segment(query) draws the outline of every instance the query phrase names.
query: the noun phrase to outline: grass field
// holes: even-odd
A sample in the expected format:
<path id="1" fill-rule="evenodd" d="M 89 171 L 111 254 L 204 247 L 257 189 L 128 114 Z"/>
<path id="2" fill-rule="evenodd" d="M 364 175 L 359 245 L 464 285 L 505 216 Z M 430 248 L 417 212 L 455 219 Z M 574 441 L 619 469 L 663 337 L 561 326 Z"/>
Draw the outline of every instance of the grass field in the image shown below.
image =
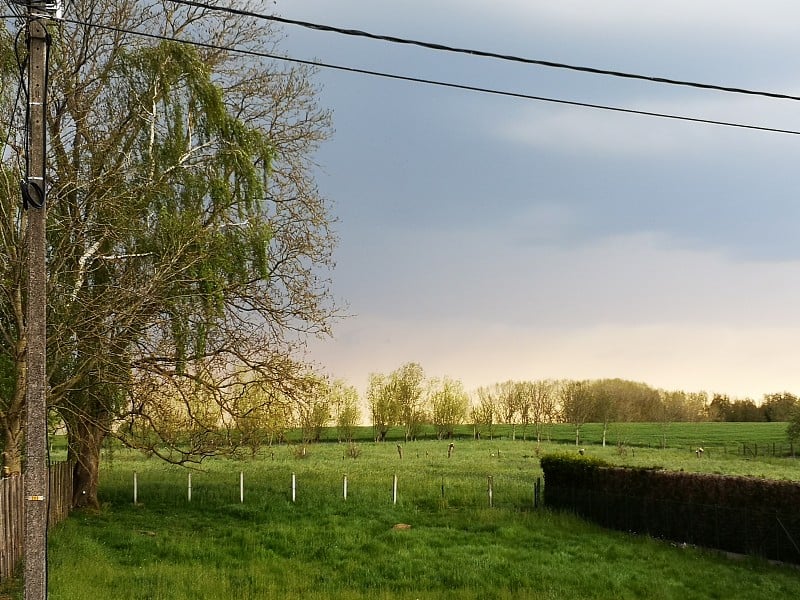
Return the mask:
<path id="1" fill-rule="evenodd" d="M 533 484 L 541 475 L 535 442 L 512 441 L 504 439 L 456 440 L 452 458 L 447 458 L 448 443 L 428 440 L 404 444 L 401 460 L 395 443 L 360 442 L 360 457 L 347 458 L 345 445 L 331 443 L 311 445 L 303 459 L 295 446 L 264 450 L 256 460 L 210 460 L 192 474 L 192 502 L 188 501 L 188 472 L 119 449 L 106 459 L 101 484 L 103 507 L 99 513 L 76 513 L 50 536 L 50 599 L 126 599 L 333 598 L 350 599 L 517 598 L 729 598 L 768 599 L 800 597 L 800 570 L 751 558 L 732 559 L 719 553 L 604 530 L 570 516 L 533 508 Z M 800 480 L 800 464 L 796 459 L 735 453 L 732 437 L 740 436 L 766 444 L 779 428 L 733 429 L 723 433 L 713 428 L 689 433 L 684 446 L 665 450 L 633 444 L 625 452 L 588 443 L 586 450 L 614 462 Z M 712 450 L 699 460 L 691 449 L 698 437 L 713 438 L 729 445 L 729 451 Z M 133 505 L 133 472 L 137 473 L 139 504 Z M 538 451 L 575 448 L 544 443 Z M 240 473 L 244 480 L 244 502 L 240 502 Z M 393 481 L 397 475 L 397 502 L 393 504 Z M 348 498 L 344 499 L 344 476 L 348 479 Z M 489 508 L 489 476 L 492 482 L 492 504 Z M 297 483 L 292 503 L 292 473 Z M 410 529 L 394 529 L 401 522 Z"/>
<path id="2" fill-rule="evenodd" d="M 619 444 L 636 447 L 694 449 L 700 446 L 730 453 L 772 453 L 773 448 L 781 453 L 790 453 L 790 446 L 786 437 L 787 423 L 750 422 L 746 423 L 702 422 L 693 423 L 677 422 L 673 423 L 613 423 L 609 425 L 606 444 L 614 446 Z M 552 424 L 541 427 L 541 440 L 575 445 L 575 427 L 568 424 Z M 580 428 L 581 445 L 599 445 L 602 440 L 602 425 L 597 423 L 587 423 Z M 514 428 L 516 439 L 536 439 L 536 431 L 533 426 L 523 427 L 519 425 Z M 511 439 L 512 427 L 508 425 L 495 425 L 493 429 L 492 439 Z M 474 430 L 472 426 L 463 425 L 456 428 L 456 438 L 464 440 L 473 438 Z M 403 441 L 403 428 L 391 428 L 388 435 L 388 441 Z M 372 428 L 362 427 L 357 430 L 357 438 L 363 441 L 372 439 Z M 324 433 L 323 441 L 336 441 L 336 429 L 329 429 Z M 435 439 L 434 428 L 428 427 L 422 430 L 422 438 Z M 482 439 L 487 440 L 487 427 L 482 427 Z M 290 439 L 299 442 L 299 432 L 294 432 Z"/>

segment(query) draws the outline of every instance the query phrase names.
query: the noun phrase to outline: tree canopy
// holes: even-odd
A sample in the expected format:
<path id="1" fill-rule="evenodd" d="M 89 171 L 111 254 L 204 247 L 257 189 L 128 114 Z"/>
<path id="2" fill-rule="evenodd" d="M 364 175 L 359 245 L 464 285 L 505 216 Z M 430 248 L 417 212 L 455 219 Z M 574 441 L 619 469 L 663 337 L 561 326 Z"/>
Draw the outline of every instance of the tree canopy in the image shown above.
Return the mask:
<path id="1" fill-rule="evenodd" d="M 328 289 L 334 239 L 328 205 L 318 193 L 311 174 L 313 151 L 330 133 L 330 113 L 317 105 L 317 92 L 306 69 L 235 52 L 273 50 L 277 33 L 240 15 L 168 2 L 122 0 L 77 0 L 69 6 L 79 24 L 63 23 L 52 31 L 48 117 L 48 352 L 49 403 L 67 425 L 71 458 L 76 459 L 76 500 L 96 503 L 98 448 L 109 434 L 134 447 L 148 447 L 179 463 L 219 450 L 219 426 L 236 419 L 243 387 L 267 384 L 287 395 L 301 394 L 308 384 L 308 369 L 298 358 L 308 335 L 326 335 L 333 310 Z M 0 317 L 5 341 L 1 365 L 12 365 L 15 382 L 24 381 L 24 326 L 16 311 L 24 292 L 20 283 L 24 213 L 9 181 L 18 181 L 24 160 L 12 150 L 24 147 L 19 133 L 11 132 L 16 144 L 3 154 L 3 172 L 9 174 L 0 194 L 8 233 L 2 239 L 4 294 Z M 13 418 L 20 408 L 7 395 L 0 410 L 7 448 L 19 430 Z M 0 95 L 3 114 L 11 114 L 9 93 Z M 10 44 L 4 44 L 0 63 L 9 61 Z M 237 1 L 237 9 L 258 4 Z"/>

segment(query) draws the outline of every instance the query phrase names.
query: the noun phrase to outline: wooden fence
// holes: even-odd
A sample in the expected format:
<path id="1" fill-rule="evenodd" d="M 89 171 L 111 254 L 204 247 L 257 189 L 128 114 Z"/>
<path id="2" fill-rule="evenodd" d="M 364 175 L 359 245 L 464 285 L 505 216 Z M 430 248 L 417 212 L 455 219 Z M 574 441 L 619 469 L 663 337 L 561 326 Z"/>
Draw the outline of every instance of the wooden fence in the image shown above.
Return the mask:
<path id="1" fill-rule="evenodd" d="M 0 580 L 10 577 L 23 554 L 24 546 L 24 479 L 21 475 L 0 479 Z M 50 465 L 48 524 L 53 526 L 64 520 L 69 514 L 71 508 L 72 492 L 72 465 L 66 461 Z"/>

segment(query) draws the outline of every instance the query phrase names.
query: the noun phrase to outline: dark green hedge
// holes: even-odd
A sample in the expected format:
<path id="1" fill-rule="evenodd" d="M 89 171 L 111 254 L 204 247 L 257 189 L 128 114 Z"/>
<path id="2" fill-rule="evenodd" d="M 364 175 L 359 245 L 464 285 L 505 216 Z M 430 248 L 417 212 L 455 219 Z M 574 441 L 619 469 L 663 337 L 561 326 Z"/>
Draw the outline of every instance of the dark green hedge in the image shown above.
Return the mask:
<path id="1" fill-rule="evenodd" d="M 796 482 L 688 473 L 649 469 L 618 468 L 593 458 L 563 454 L 544 456 L 541 461 L 545 480 L 545 503 L 552 508 L 567 509 L 607 527 L 650 535 L 680 542 L 800 564 L 800 484 Z"/>

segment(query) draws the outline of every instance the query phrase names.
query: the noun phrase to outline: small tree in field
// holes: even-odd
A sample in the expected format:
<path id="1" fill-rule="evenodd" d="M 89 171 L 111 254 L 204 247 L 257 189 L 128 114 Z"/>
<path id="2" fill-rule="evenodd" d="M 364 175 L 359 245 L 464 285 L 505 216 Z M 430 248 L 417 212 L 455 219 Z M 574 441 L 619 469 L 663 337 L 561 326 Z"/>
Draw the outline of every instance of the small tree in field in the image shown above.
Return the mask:
<path id="1" fill-rule="evenodd" d="M 331 385 L 329 389 L 329 402 L 335 422 L 337 430 L 338 440 L 343 441 L 352 442 L 354 436 L 355 428 L 359 422 L 360 416 L 360 412 L 358 406 L 358 392 L 355 387 L 346 384 L 344 381 L 336 380 Z"/>
<path id="2" fill-rule="evenodd" d="M 487 433 L 490 439 L 493 437 L 494 429 L 498 417 L 497 399 L 490 388 L 482 387 L 476 391 L 477 401 L 470 410 L 470 415 L 474 428 L 476 438 L 481 432 Z"/>
<path id="3" fill-rule="evenodd" d="M 566 381 L 561 386 L 559 394 L 561 403 L 562 415 L 565 421 L 572 424 L 575 428 L 575 434 L 576 446 L 580 445 L 580 429 L 586 423 L 593 411 L 593 401 L 591 389 L 586 381 Z"/>
<path id="4" fill-rule="evenodd" d="M 417 363 L 406 363 L 389 375 L 389 385 L 398 414 L 399 420 L 404 427 L 405 441 L 407 442 L 416 438 L 426 418 L 423 395 L 425 379 L 423 368 Z"/>
<path id="5" fill-rule="evenodd" d="M 332 418 L 328 383 L 323 380 L 310 378 L 307 391 L 303 398 L 297 404 L 298 421 L 300 425 L 304 444 L 320 441 L 323 429 L 328 426 Z"/>
<path id="6" fill-rule="evenodd" d="M 435 380 L 431 383 L 430 400 L 433 423 L 436 429 L 438 439 L 452 438 L 455 426 L 463 422 L 466 418 L 469 405 L 469 399 L 460 381 L 450 379 L 446 377 L 440 380 Z"/>
<path id="7" fill-rule="evenodd" d="M 375 441 L 385 441 L 389 428 L 397 423 L 398 410 L 386 375 L 377 373 L 372 373 L 369 377 L 369 383 L 367 391 L 367 400 L 369 407 L 371 420 L 374 431 Z"/>

